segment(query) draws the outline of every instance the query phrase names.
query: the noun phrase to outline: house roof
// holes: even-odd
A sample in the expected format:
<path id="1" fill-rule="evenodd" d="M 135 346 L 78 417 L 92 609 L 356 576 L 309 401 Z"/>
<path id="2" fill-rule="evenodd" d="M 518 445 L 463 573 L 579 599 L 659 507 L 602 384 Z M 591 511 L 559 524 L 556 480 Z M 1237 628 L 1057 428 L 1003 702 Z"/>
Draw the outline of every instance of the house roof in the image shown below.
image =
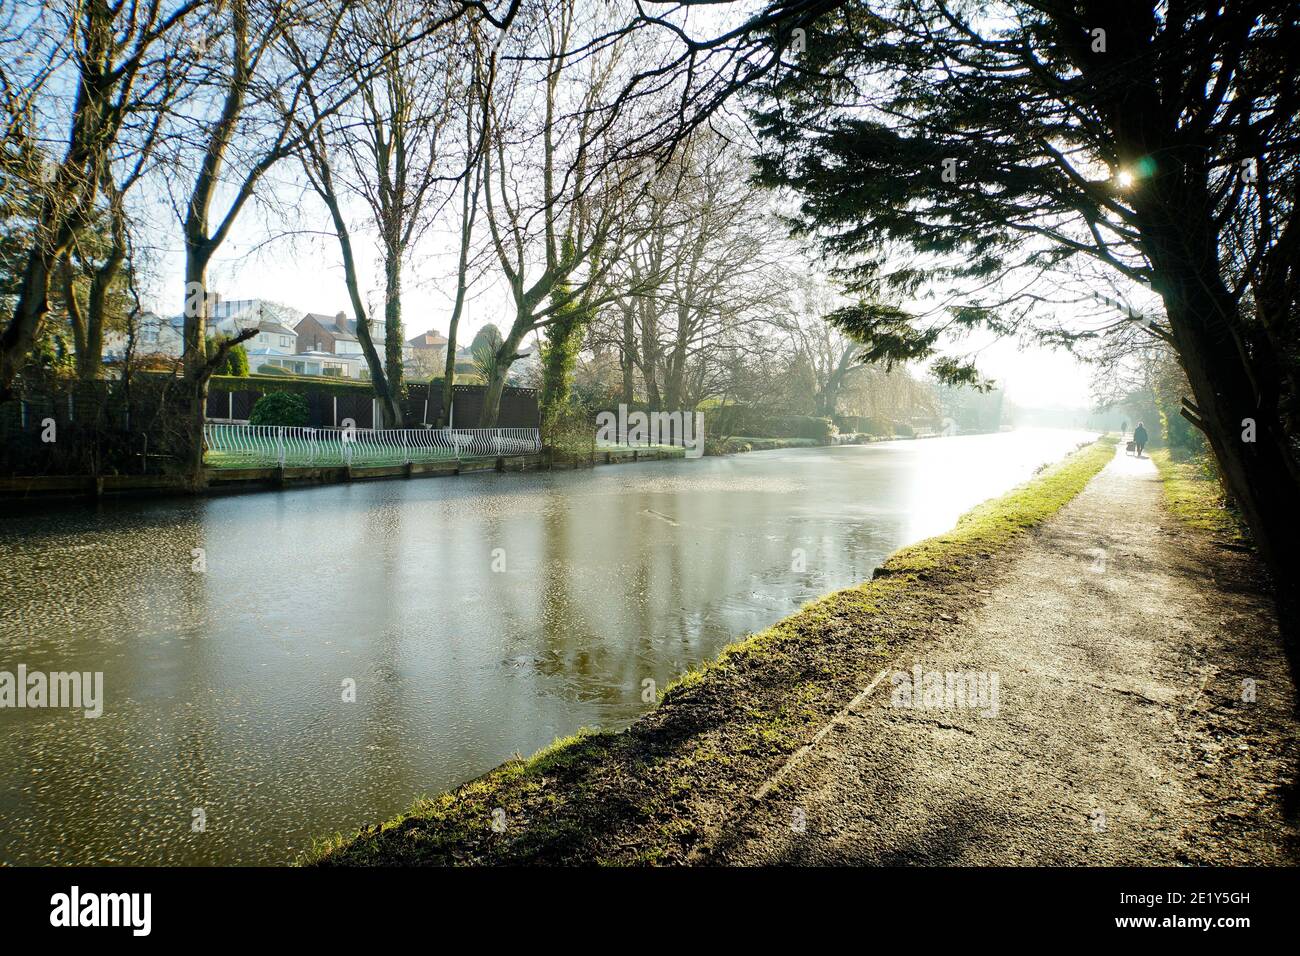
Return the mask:
<path id="1" fill-rule="evenodd" d="M 276 334 L 291 335 L 295 335 L 293 330 L 277 322 L 271 320 L 261 321 L 258 327 L 259 331 Z"/>
<path id="2" fill-rule="evenodd" d="M 406 345 L 417 348 L 433 348 L 446 345 L 448 341 L 445 337 L 433 330 L 430 330 L 407 340 Z"/>
<path id="3" fill-rule="evenodd" d="M 356 319 L 344 319 L 341 328 L 337 315 L 327 315 L 315 313 L 309 313 L 304 316 L 304 321 L 309 318 L 317 321 L 335 340 L 350 341 L 358 341 L 356 333 Z M 383 322 L 371 322 L 372 337 L 377 339 L 382 338 Z"/>

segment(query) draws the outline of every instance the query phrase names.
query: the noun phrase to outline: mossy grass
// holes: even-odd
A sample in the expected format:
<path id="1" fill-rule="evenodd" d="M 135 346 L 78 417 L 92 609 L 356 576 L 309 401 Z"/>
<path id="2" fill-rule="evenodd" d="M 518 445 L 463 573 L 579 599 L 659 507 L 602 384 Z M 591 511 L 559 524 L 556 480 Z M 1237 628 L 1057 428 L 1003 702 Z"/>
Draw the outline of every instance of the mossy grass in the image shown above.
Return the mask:
<path id="1" fill-rule="evenodd" d="M 1151 457 L 1161 475 L 1166 503 L 1171 513 L 1188 526 L 1233 543 L 1248 542 L 1249 536 L 1239 513 L 1233 508 L 1209 459 L 1203 456 L 1176 458 L 1168 448 L 1152 450 Z"/>
<path id="2" fill-rule="evenodd" d="M 971 510 L 951 532 L 898 551 L 869 582 L 824 596 L 762 632 L 729 646 L 713 661 L 691 671 L 664 690 L 658 705 L 622 732 L 584 732 L 556 741 L 527 760 L 515 759 L 449 793 L 418 800 L 406 814 L 354 834 L 317 842 L 301 861 L 321 865 L 504 864 L 660 864 L 686 861 L 749 794 L 858 692 L 895 649 L 940 631 L 970 604 L 972 588 L 986 585 L 999 557 L 1024 533 L 1056 514 L 1114 457 L 1114 438 L 1087 445 L 1008 494 Z"/>
<path id="3" fill-rule="evenodd" d="M 753 451 L 820 447 L 827 442 L 809 438 L 768 438 L 744 436 L 731 436 L 720 443 L 720 453 L 727 454 Z"/>

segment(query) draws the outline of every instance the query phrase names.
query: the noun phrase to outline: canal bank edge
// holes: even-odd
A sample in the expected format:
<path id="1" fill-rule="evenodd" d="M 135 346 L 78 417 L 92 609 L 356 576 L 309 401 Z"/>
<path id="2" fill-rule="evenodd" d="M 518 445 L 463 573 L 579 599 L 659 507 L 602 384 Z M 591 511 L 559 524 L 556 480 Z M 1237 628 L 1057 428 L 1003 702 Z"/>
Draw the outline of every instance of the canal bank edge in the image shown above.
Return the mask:
<path id="1" fill-rule="evenodd" d="M 793 754 L 823 734 L 902 646 L 955 629 L 1004 570 L 1024 533 L 1058 513 L 1114 456 L 1116 439 L 1107 437 L 1086 445 L 1018 488 L 966 512 L 951 531 L 896 551 L 866 583 L 824 596 L 767 629 L 729 646 L 713 661 L 691 671 L 665 690 L 658 705 L 621 732 L 583 732 L 556 741 L 529 759 L 515 759 L 447 793 L 418 799 L 407 813 L 355 833 L 318 842 L 300 862 L 317 865 L 385 865 L 670 864 L 691 862 L 705 854 L 714 833 L 780 784 L 779 772 Z"/>
<path id="2" fill-rule="evenodd" d="M 447 462 L 439 461 L 367 466 L 343 466 L 263 467 L 206 469 L 206 481 L 198 494 L 215 495 L 236 492 L 271 491 L 373 480 L 454 476 L 490 472 L 560 471 L 606 465 L 656 461 L 684 457 L 681 450 L 629 449 L 627 454 L 600 453 L 589 463 L 554 462 L 549 454 L 509 455 Z M 9 505 L 113 497 L 145 497 L 192 496 L 194 492 L 180 476 L 154 475 L 52 475 L 46 476 L 0 477 L 0 510 Z"/>

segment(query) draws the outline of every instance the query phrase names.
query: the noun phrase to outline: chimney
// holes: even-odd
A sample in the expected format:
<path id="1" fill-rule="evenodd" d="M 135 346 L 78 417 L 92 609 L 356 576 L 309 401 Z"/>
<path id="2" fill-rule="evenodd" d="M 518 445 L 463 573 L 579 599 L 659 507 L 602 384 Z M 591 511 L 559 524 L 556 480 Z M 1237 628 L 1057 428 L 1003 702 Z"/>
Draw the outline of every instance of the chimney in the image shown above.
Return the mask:
<path id="1" fill-rule="evenodd" d="M 344 332 L 348 331 L 347 326 L 347 320 L 345 312 L 339 311 L 335 317 L 335 322 L 336 326 L 339 330 Z"/>

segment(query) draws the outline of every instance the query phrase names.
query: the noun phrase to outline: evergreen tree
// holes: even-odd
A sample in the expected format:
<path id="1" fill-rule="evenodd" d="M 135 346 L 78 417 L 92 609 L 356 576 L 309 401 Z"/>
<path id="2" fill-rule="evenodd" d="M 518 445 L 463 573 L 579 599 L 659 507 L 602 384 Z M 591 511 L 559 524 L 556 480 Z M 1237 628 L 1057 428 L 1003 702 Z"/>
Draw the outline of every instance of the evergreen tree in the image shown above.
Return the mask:
<path id="1" fill-rule="evenodd" d="M 1088 0 L 1059 4 L 956 5 L 943 0 L 900 0 L 883 4 L 853 0 L 826 7 L 796 3 L 766 22 L 788 65 L 766 81 L 768 99 L 755 116 L 765 148 L 759 178 L 800 195 L 797 226 L 847 265 L 843 277 L 862 303 L 832 316 L 838 326 L 866 343 L 866 356 L 901 361 L 933 356 L 943 332 L 979 327 L 1065 346 L 1135 321 L 1174 348 L 1191 387 L 1180 414 L 1204 432 L 1258 543 L 1283 582 L 1300 582 L 1300 510 L 1295 508 L 1300 462 L 1300 226 L 1295 201 L 1300 183 L 1300 102 L 1293 89 L 1300 62 L 1300 25 L 1290 4 L 1171 4 L 1148 0 Z M 1060 316 L 1048 303 L 1085 270 L 1150 290 L 1164 305 L 1158 322 L 1097 308 L 1090 317 Z M 941 290 L 950 305 L 923 316 L 905 313 L 896 304 L 927 289 Z M 979 381 L 973 365 L 949 363 L 935 370 L 946 381 Z M 800 53 L 792 49 L 795 25 L 804 30 Z M 1254 442 L 1242 438 L 1247 419 L 1256 425 Z"/>

